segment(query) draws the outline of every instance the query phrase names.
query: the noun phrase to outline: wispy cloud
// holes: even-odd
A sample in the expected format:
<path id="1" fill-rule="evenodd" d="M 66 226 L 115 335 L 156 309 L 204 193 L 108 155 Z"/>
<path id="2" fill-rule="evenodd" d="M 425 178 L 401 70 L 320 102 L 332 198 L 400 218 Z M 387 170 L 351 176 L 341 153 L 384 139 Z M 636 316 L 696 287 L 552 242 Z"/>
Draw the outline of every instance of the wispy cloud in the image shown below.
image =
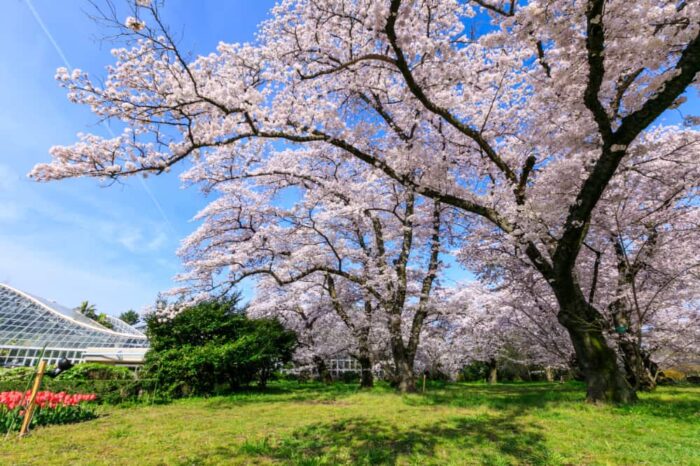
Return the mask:
<path id="1" fill-rule="evenodd" d="M 61 59 L 67 68 L 72 69 L 72 67 L 62 49 L 57 42 L 47 27 L 36 9 L 33 4 L 31 0 L 25 0 L 25 3 L 31 12 L 33 16 L 44 33 L 49 41 L 52 45 L 61 58 Z"/>
<path id="2" fill-rule="evenodd" d="M 4 142 L 0 154 L 0 281 L 8 281 L 22 289 L 71 306 L 84 299 L 96 302 L 102 310 L 115 311 L 151 303 L 158 292 L 172 287 L 172 278 L 182 267 L 174 253 L 178 240 L 194 227 L 188 220 L 206 202 L 193 190 L 180 190 L 176 176 L 133 180 L 101 190 L 95 180 L 67 180 L 59 183 L 39 184 L 27 179 L 26 174 L 33 164 L 46 161 L 48 148 L 55 144 L 71 144 L 77 131 L 94 131 L 109 136 L 110 128 L 97 123 L 89 109 L 69 103 L 63 90 L 52 81 L 56 66 L 77 66 L 97 74 L 114 59 L 93 41 L 103 30 L 80 11 L 80 2 L 61 2 L 21 0 L 3 3 L 3 14 L 0 19 L 0 102 L 0 138 Z M 192 31 L 197 52 L 208 52 L 225 33 L 228 40 L 243 41 L 251 39 L 257 22 L 263 19 L 274 0 L 254 2 L 233 0 L 211 8 L 185 2 L 179 14 L 197 24 L 207 24 L 207 28 Z"/>
<path id="3" fill-rule="evenodd" d="M 125 229 L 120 227 L 116 238 L 119 243 L 128 250 L 135 253 L 140 252 L 155 252 L 160 250 L 167 244 L 167 235 L 162 231 L 152 231 L 148 233 L 144 233 L 141 228 L 129 228 Z"/>

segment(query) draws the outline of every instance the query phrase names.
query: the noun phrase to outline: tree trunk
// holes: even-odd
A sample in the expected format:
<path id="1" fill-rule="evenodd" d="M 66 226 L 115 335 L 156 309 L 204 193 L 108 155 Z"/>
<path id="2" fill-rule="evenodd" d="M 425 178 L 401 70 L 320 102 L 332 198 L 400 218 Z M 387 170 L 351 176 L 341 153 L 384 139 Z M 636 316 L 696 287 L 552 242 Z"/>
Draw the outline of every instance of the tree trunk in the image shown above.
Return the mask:
<path id="1" fill-rule="evenodd" d="M 322 382 L 327 384 L 332 382 L 332 376 L 325 361 L 322 357 L 318 356 L 314 356 L 313 360 L 317 370 L 319 380 Z"/>
<path id="2" fill-rule="evenodd" d="M 553 370 L 550 366 L 546 366 L 548 367 L 545 367 L 545 373 L 546 381 L 549 382 L 553 382 L 554 380 L 554 374 Z"/>
<path id="3" fill-rule="evenodd" d="M 372 388 L 374 384 L 374 379 L 372 371 L 372 364 L 370 358 L 364 358 L 360 357 L 359 361 L 361 368 L 360 388 Z"/>
<path id="4" fill-rule="evenodd" d="M 651 360 L 651 354 L 643 349 L 642 348 L 641 355 L 645 369 L 651 383 L 653 384 L 651 389 L 656 389 L 656 384 L 657 376 L 659 372 L 659 367 L 655 362 Z"/>
<path id="5" fill-rule="evenodd" d="M 398 390 L 402 393 L 416 392 L 414 371 L 413 370 L 413 363 L 414 359 L 407 349 L 404 343 L 401 330 L 401 318 L 400 314 L 393 314 L 389 316 L 390 341 L 396 372 L 396 379 Z"/>
<path id="6" fill-rule="evenodd" d="M 498 378 L 497 373 L 498 375 L 497 366 L 497 362 L 494 358 L 488 361 L 489 370 L 488 383 L 491 384 L 496 384 L 498 380 Z"/>
<path id="7" fill-rule="evenodd" d="M 633 387 L 627 382 L 624 371 L 618 366 L 616 352 L 607 344 L 603 332 L 605 325 L 604 320 L 598 311 L 586 302 L 579 289 L 567 293 L 560 289 L 555 289 L 560 307 L 558 320 L 568 331 L 582 372 L 587 386 L 587 401 L 592 402 L 604 402 L 629 403 L 636 400 L 636 393 Z"/>
<path id="8" fill-rule="evenodd" d="M 413 359 L 407 353 L 402 345 L 392 348 L 393 352 L 396 371 L 396 381 L 398 390 L 402 393 L 409 393 L 416 392 L 416 383 L 413 364 Z"/>
<path id="9" fill-rule="evenodd" d="M 260 372 L 258 383 L 258 388 L 262 389 L 266 389 L 268 380 L 269 379 L 270 371 L 268 368 L 262 368 Z"/>
<path id="10" fill-rule="evenodd" d="M 623 240 L 618 234 L 611 237 L 618 262 L 617 267 L 618 271 L 617 298 L 609 306 L 615 331 L 617 335 L 618 347 L 624 363 L 628 381 L 635 390 L 643 390 L 648 391 L 655 388 L 655 379 L 645 364 L 644 352 L 642 346 L 641 322 L 634 323 L 632 316 L 639 313 L 632 298 L 634 294 L 634 287 L 638 272 L 647 265 L 646 260 L 652 257 L 658 236 L 656 230 L 652 228 L 644 245 L 647 247 L 644 252 L 640 252 L 636 259 L 630 263 Z M 632 329 L 636 326 L 636 331 Z"/>
<path id="11" fill-rule="evenodd" d="M 623 360 L 628 382 L 636 390 L 650 391 L 655 388 L 655 381 L 651 373 L 647 369 L 641 346 L 641 335 L 637 332 L 636 338 L 631 330 L 633 325 L 630 318 L 632 311 L 630 303 L 628 299 L 621 298 L 612 302 L 610 306 L 610 310 L 612 314 L 613 325 L 617 334 L 617 344 Z"/>
<path id="12" fill-rule="evenodd" d="M 369 345 L 368 336 L 363 334 L 358 340 L 359 344 L 358 353 L 358 360 L 361 369 L 360 380 L 360 388 L 372 388 L 374 380 L 372 370 L 372 364 Z"/>
<path id="13" fill-rule="evenodd" d="M 360 369 L 362 372 L 360 375 L 360 388 L 370 388 L 374 387 L 374 376 L 372 373 L 372 361 L 368 358 L 360 358 Z"/>
<path id="14" fill-rule="evenodd" d="M 413 366 L 404 361 L 397 365 L 398 389 L 401 393 L 411 393 L 416 392 L 415 376 L 413 372 Z"/>
<path id="15" fill-rule="evenodd" d="M 656 386 L 654 378 L 648 369 L 644 359 L 643 351 L 633 340 L 631 336 L 622 334 L 619 339 L 618 345 L 622 354 L 628 381 L 636 390 L 649 391 L 653 390 Z"/>

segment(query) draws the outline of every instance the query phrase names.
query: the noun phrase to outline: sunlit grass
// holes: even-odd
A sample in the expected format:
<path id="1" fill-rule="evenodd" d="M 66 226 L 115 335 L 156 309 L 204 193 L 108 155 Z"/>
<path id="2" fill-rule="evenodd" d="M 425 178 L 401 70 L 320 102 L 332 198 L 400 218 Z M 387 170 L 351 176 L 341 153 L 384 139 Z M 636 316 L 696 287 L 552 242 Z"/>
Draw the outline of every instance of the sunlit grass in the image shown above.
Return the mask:
<path id="1" fill-rule="evenodd" d="M 266 393 L 251 391 L 225 397 L 183 400 L 166 405 L 105 408 L 99 419 L 81 424 L 41 428 L 22 441 L 8 440 L 0 448 L 0 464 L 208 465 L 213 464 L 422 464 L 560 464 L 565 465 L 598 464 L 700 465 L 700 388 L 686 387 L 662 388 L 651 394 L 642 394 L 640 403 L 630 407 L 594 406 L 584 403 L 583 387 L 576 384 L 505 384 L 501 385 L 457 384 L 430 387 L 426 395 L 399 396 L 383 385 L 369 392 L 359 392 L 354 386 L 337 384 L 326 387 L 313 384 L 277 383 Z"/>

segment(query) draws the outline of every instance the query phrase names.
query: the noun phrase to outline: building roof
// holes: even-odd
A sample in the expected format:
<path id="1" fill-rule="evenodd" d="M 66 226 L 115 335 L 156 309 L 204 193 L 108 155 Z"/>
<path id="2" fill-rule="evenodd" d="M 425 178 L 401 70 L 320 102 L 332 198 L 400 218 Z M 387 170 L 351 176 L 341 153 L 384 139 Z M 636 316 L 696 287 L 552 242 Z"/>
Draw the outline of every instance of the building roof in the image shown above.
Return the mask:
<path id="1" fill-rule="evenodd" d="M 108 320 L 115 329 L 109 329 L 76 311 L 47 300 L 26 293 L 4 284 L 0 284 L 0 347 L 21 347 L 75 349 L 83 349 L 89 347 L 143 348 L 148 346 L 147 338 L 143 333 L 122 321 L 109 315 Z"/>

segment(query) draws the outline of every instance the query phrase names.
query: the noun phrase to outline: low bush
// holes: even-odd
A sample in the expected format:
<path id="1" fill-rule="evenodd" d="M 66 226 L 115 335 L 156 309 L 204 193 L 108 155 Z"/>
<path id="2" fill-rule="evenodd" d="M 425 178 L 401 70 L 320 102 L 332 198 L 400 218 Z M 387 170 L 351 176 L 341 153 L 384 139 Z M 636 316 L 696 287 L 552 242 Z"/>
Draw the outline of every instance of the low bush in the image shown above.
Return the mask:
<path id="1" fill-rule="evenodd" d="M 95 363 L 81 363 L 53 378 L 45 376 L 41 387 L 54 392 L 79 393 L 94 393 L 98 402 L 113 404 L 136 400 L 141 390 L 142 381 L 138 380 L 133 373 L 127 368 Z M 19 367 L 10 369 L 0 372 L 0 391 L 22 391 L 26 390 L 34 375 L 36 369 L 29 367 Z"/>
<path id="2" fill-rule="evenodd" d="M 462 369 L 458 375 L 458 381 L 469 382 L 485 381 L 488 377 L 489 373 L 489 366 L 484 362 L 478 361 L 474 361 L 468 365 L 462 368 Z"/>
<path id="3" fill-rule="evenodd" d="M 338 379 L 342 382 L 345 383 L 358 383 L 360 380 L 360 372 L 358 371 L 345 371 L 340 374 L 340 375 Z"/>
<path id="4" fill-rule="evenodd" d="M 16 367 L 14 368 L 4 369 L 0 370 L 0 385 L 5 384 L 25 383 L 32 378 L 36 368 L 30 367 Z"/>
<path id="5" fill-rule="evenodd" d="M 141 381 L 137 379 L 134 373 L 129 368 L 96 363 L 81 363 L 62 373 L 47 384 L 53 389 L 59 389 L 63 391 L 74 392 L 90 391 L 96 394 L 98 401 L 112 404 L 116 404 L 137 399 L 141 390 Z"/>
<path id="6" fill-rule="evenodd" d="M 23 392 L 29 388 L 35 372 L 35 368 L 31 367 L 17 367 L 0 371 L 0 392 L 18 391 Z"/>
<path id="7" fill-rule="evenodd" d="M 200 346 L 186 346 L 159 351 L 148 351 L 144 368 L 144 372 L 148 378 L 147 389 L 169 397 L 177 397 L 197 395 L 223 394 L 256 381 L 263 388 L 272 374 L 277 362 L 292 355 L 281 353 L 281 349 L 288 346 L 287 340 L 294 338 L 280 326 L 274 330 L 264 329 L 269 323 L 260 322 L 256 331 L 228 343 L 211 343 Z"/>
<path id="8" fill-rule="evenodd" d="M 659 373 L 657 380 L 658 385 L 672 385 L 684 381 L 686 375 L 682 372 L 678 370 L 672 369 L 666 369 Z"/>
<path id="9" fill-rule="evenodd" d="M 60 374 L 57 379 L 64 380 L 134 380 L 134 373 L 126 367 L 116 366 L 98 363 L 81 363 L 74 366 L 68 370 Z"/>

